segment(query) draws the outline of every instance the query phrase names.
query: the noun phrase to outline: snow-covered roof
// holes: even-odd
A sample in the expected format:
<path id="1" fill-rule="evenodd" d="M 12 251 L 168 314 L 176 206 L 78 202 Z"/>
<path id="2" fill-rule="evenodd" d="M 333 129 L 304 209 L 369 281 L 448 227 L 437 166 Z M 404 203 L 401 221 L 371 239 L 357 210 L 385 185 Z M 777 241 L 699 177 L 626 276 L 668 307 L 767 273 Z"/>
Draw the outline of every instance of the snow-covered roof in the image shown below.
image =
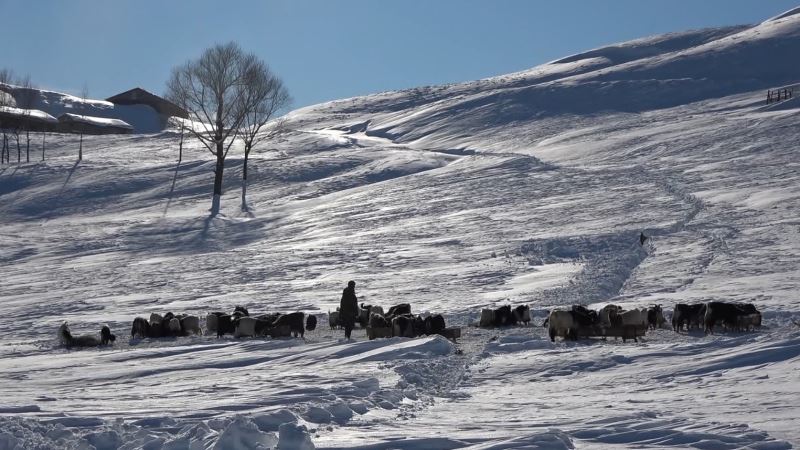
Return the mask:
<path id="1" fill-rule="evenodd" d="M 124 121 L 117 119 L 96 117 L 66 113 L 58 117 L 58 121 L 65 122 L 65 121 L 72 122 L 78 122 L 101 127 L 116 127 L 120 128 L 133 129 L 131 125 Z"/>
<path id="2" fill-rule="evenodd" d="M 25 109 L 13 107 L 5 106 L 0 106 L 0 113 L 8 115 L 31 118 L 39 121 L 55 123 L 59 121 L 56 118 L 45 112 L 39 110 L 29 109 Z"/>
<path id="3" fill-rule="evenodd" d="M 175 116 L 184 118 L 188 118 L 188 112 L 184 109 L 168 100 L 145 90 L 141 88 L 137 87 L 106 99 L 106 101 L 119 105 L 135 105 L 140 104 L 150 106 L 158 112 L 167 116 Z"/>

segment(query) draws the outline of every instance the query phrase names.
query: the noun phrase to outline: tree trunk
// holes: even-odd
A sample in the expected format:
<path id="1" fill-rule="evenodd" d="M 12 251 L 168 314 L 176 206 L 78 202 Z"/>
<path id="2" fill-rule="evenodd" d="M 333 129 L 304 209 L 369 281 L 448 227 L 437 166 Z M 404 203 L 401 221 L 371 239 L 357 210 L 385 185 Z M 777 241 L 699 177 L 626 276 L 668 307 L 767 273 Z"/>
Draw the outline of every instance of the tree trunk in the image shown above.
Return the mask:
<path id="1" fill-rule="evenodd" d="M 219 139 L 216 144 L 217 147 L 214 186 L 211 214 L 212 216 L 216 216 L 220 210 L 220 201 L 222 193 L 222 186 L 224 166 L 224 143 Z"/>
<path id="2" fill-rule="evenodd" d="M 247 180 L 247 170 L 250 150 L 249 145 L 245 144 L 245 154 L 243 163 L 242 180 L 242 202 L 241 207 L 242 211 L 248 211 L 247 200 L 246 202 Z"/>
<path id="3" fill-rule="evenodd" d="M 79 157 L 78 160 L 81 161 L 82 161 L 82 143 L 83 133 L 81 133 L 80 136 Z"/>
<path id="4" fill-rule="evenodd" d="M 178 162 L 180 163 L 182 160 L 182 149 L 184 137 L 184 129 L 182 125 L 181 129 L 179 147 L 179 157 Z"/>
<path id="5" fill-rule="evenodd" d="M 2 150 L 1 148 L 0 150 L 0 164 L 4 163 L 5 161 L 5 157 L 7 146 L 7 137 L 4 131 L 3 136 Z"/>
<path id="6" fill-rule="evenodd" d="M 21 148 L 19 140 L 19 136 L 20 135 L 16 134 L 16 144 L 18 152 L 18 161 L 16 162 L 20 163 L 21 161 Z"/>
<path id="7" fill-rule="evenodd" d="M 26 162 L 30 163 L 30 133 L 27 129 L 26 132 Z"/>

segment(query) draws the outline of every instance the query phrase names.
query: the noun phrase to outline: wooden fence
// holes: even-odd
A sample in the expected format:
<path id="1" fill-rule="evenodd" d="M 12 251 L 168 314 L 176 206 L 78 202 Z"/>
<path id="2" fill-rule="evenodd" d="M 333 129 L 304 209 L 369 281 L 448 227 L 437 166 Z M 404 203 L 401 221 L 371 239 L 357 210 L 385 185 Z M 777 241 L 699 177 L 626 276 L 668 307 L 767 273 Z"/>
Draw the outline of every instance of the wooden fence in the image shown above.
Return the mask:
<path id="1" fill-rule="evenodd" d="M 776 103 L 793 98 L 793 87 L 791 88 L 782 88 L 774 90 L 768 90 L 767 97 L 767 105 L 774 103 Z"/>

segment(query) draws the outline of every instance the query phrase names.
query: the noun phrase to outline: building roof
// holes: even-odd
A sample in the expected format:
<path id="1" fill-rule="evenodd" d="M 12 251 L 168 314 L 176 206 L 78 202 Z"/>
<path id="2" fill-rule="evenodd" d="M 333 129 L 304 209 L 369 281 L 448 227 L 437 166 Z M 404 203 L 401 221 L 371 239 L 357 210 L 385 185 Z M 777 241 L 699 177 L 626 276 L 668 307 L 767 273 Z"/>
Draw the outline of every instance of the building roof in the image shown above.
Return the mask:
<path id="1" fill-rule="evenodd" d="M 113 104 L 130 105 L 142 104 L 150 106 L 158 112 L 164 115 L 188 118 L 188 112 L 184 109 L 165 99 L 149 92 L 138 87 L 105 99 Z"/>
<path id="2" fill-rule="evenodd" d="M 17 118 L 43 122 L 56 123 L 57 119 L 43 111 L 31 109 L 25 109 L 7 106 L 0 106 L 0 115 L 17 117 Z"/>
<path id="3" fill-rule="evenodd" d="M 57 121 L 62 122 L 77 122 L 99 127 L 113 127 L 133 130 L 132 126 L 126 122 L 118 119 L 96 117 L 90 116 L 79 115 L 68 113 L 60 115 Z"/>

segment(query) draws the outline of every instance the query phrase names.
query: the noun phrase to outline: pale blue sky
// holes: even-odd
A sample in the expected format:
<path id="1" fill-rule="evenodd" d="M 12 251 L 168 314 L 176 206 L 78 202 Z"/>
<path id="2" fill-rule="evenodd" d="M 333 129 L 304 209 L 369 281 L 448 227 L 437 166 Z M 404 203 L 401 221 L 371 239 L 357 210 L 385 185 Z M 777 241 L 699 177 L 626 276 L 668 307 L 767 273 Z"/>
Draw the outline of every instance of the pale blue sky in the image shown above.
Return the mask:
<path id="1" fill-rule="evenodd" d="M 658 33 L 724 25 L 756 23 L 799 5 L 800 0 L 402 0 L 285 0 L 263 1 L 204 0 L 182 1 L 154 0 L 0 0 L 0 67 L 12 68 L 18 74 L 30 74 L 34 83 L 50 89 L 77 93 L 85 83 L 93 98 L 104 98 L 136 86 L 161 94 L 172 67 L 198 55 L 215 42 L 238 41 L 244 49 L 258 54 L 283 78 L 295 100 L 294 108 L 328 100 L 394 89 L 469 80 L 526 69 L 548 61 L 599 46 Z"/>

